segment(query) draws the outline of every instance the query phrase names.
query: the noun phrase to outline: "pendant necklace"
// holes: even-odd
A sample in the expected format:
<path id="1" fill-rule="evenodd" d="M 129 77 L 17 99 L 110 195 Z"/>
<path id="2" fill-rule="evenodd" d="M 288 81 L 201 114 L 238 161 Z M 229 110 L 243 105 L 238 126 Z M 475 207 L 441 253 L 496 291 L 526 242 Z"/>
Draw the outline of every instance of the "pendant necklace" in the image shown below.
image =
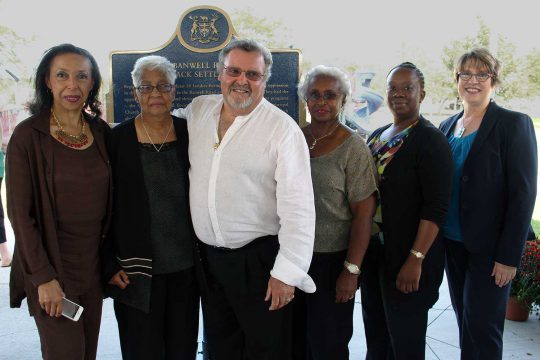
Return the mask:
<path id="1" fill-rule="evenodd" d="M 333 133 L 337 128 L 339 125 L 339 121 L 337 121 L 336 125 L 327 133 L 324 135 L 318 138 L 315 138 L 314 134 L 312 132 L 311 128 L 311 124 L 309 125 L 307 129 L 309 133 L 313 140 L 313 141 L 309 147 L 308 145 L 309 150 L 313 150 L 317 144 L 318 141 L 323 139 L 333 134 Z"/>
<path id="2" fill-rule="evenodd" d="M 85 132 L 86 122 L 81 112 L 80 119 L 82 124 L 81 128 L 81 132 L 77 135 L 68 134 L 64 129 L 62 125 L 52 109 L 51 110 L 51 115 L 52 119 L 56 122 L 58 129 L 55 133 L 59 141 L 71 148 L 77 149 L 82 147 L 88 144 L 88 138 Z"/>
<path id="3" fill-rule="evenodd" d="M 458 131 L 455 137 L 457 138 L 461 138 L 465 132 L 467 128 L 474 120 L 474 118 L 471 119 L 467 125 L 465 125 L 465 122 L 463 116 L 461 119 L 461 127 Z"/>
<path id="4" fill-rule="evenodd" d="M 165 142 L 168 137 L 170 133 L 172 128 L 173 123 L 172 119 L 168 130 L 168 131 L 163 140 L 160 146 L 158 147 L 155 145 L 150 136 L 145 125 L 142 113 L 141 111 L 140 115 L 142 124 L 146 134 L 152 146 L 154 147 L 155 151 L 159 153 L 163 147 L 165 143 Z"/>
<path id="5" fill-rule="evenodd" d="M 456 138 L 461 138 L 466 130 L 466 127 L 471 124 L 470 123 L 465 126 L 463 118 L 461 120 L 461 127 L 458 131 Z"/>

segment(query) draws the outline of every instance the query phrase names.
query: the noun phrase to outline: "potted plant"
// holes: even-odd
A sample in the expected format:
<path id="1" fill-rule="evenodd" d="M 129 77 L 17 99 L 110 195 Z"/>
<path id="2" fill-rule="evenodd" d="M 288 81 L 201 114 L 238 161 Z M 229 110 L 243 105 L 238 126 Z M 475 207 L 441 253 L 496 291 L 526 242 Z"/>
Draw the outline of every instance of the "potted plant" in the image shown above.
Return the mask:
<path id="1" fill-rule="evenodd" d="M 516 276 L 512 282 L 510 297 L 507 307 L 506 319 L 518 321 L 523 321 L 527 320 L 529 313 L 533 311 L 540 314 L 540 239 L 526 241 L 525 249 L 521 260 L 521 264 L 517 271 Z M 521 315 L 515 313 L 518 308 L 521 307 Z"/>

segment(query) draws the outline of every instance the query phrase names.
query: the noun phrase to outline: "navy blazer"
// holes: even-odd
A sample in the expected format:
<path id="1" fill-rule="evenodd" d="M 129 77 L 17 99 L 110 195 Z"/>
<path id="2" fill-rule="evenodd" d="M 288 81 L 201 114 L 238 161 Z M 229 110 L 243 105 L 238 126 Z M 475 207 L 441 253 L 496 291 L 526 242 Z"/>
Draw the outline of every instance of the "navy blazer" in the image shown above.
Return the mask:
<path id="1" fill-rule="evenodd" d="M 524 114 L 499 107 L 495 102 L 491 101 L 484 116 L 464 165 L 460 188 L 460 219 L 464 245 L 467 250 L 474 253 L 481 253 L 491 257 L 495 261 L 510 266 L 518 267 L 527 236 L 536 197 L 537 185 L 537 146 L 534 128 L 531 118 Z M 444 121 L 439 127 L 448 139 L 454 129 L 457 121 L 464 114 L 461 112 Z"/>

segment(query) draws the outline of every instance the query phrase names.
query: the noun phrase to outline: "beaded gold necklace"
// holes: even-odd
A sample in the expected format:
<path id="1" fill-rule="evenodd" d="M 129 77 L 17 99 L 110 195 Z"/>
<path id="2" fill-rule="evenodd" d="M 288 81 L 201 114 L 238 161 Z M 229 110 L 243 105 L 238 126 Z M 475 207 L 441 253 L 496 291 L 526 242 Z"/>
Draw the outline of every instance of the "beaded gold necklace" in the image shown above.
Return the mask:
<path id="1" fill-rule="evenodd" d="M 81 128 L 81 132 L 77 135 L 68 134 L 64 129 L 62 125 L 52 109 L 51 110 L 51 116 L 57 124 L 58 128 L 55 133 L 59 141 L 71 148 L 75 148 L 77 149 L 82 147 L 88 144 L 88 138 L 85 132 L 86 122 L 81 112 L 80 119 L 82 124 Z"/>

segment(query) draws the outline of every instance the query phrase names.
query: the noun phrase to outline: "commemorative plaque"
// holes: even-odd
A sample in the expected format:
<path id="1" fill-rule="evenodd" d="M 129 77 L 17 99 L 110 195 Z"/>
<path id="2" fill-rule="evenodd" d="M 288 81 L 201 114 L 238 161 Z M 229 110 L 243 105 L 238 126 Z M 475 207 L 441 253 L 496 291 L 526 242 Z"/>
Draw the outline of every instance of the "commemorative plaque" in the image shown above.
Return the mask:
<path id="1" fill-rule="evenodd" d="M 131 73 L 135 62 L 138 58 L 149 55 L 159 55 L 168 58 L 177 68 L 176 97 L 173 108 L 185 107 L 196 97 L 200 95 L 220 93 L 217 69 L 219 51 L 229 43 L 233 37 L 238 37 L 227 13 L 217 7 L 201 6 L 189 9 L 181 17 L 175 32 L 166 43 L 157 49 L 147 50 L 114 51 L 110 55 L 110 90 L 107 100 L 107 117 L 109 122 L 120 122 L 133 117 L 139 113 L 139 108 L 133 97 Z M 272 75 L 266 86 L 265 98 L 287 113 L 298 122 L 305 117 L 304 111 L 300 109 L 296 88 L 300 74 L 300 51 L 288 49 L 271 49 L 273 60 Z"/>

